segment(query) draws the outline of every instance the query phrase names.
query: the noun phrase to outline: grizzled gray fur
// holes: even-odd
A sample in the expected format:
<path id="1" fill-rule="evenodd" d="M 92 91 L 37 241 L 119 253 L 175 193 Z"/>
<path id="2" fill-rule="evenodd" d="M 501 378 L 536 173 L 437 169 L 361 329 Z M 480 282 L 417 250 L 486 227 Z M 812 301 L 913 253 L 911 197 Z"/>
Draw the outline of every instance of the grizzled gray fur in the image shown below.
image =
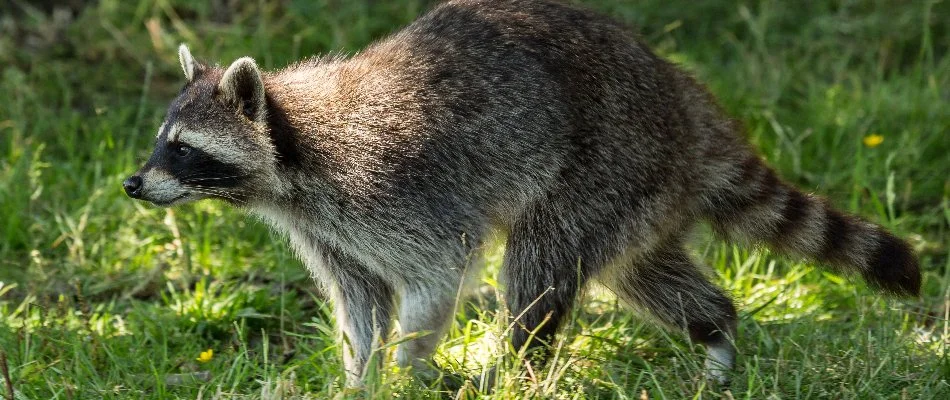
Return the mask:
<path id="1" fill-rule="evenodd" d="M 312 58 L 273 72 L 261 71 L 251 58 L 241 58 L 225 69 L 196 61 L 183 45 L 179 52 L 187 83 L 170 107 L 150 160 L 123 184 L 130 196 L 166 206 L 207 198 L 220 198 L 258 216 L 289 237 L 295 251 L 332 297 L 343 342 L 348 383 L 358 386 L 374 346 L 389 338 L 391 320 L 398 319 L 402 333 L 435 332 L 399 346 L 398 363 L 422 368 L 450 323 L 461 282 L 477 268 L 470 261 L 493 231 L 507 236 L 503 268 L 504 296 L 511 315 L 520 316 L 510 339 L 515 349 L 527 344 L 529 332 L 537 330 L 536 344 L 549 341 L 589 280 L 601 281 L 629 305 L 708 346 L 708 377 L 724 382 L 735 358 L 736 311 L 729 297 L 709 281 L 684 246 L 684 236 L 697 221 L 707 221 L 726 238 L 764 244 L 779 251 L 826 265 L 841 273 L 861 276 L 871 285 L 893 294 L 918 295 L 920 284 L 918 264 L 908 245 L 878 226 L 831 208 L 826 201 L 799 191 L 780 180 L 743 139 L 738 124 L 725 115 L 704 87 L 672 64 L 656 56 L 621 24 L 587 10 L 547 0 L 452 0 L 438 6 L 401 31 L 348 58 Z"/>

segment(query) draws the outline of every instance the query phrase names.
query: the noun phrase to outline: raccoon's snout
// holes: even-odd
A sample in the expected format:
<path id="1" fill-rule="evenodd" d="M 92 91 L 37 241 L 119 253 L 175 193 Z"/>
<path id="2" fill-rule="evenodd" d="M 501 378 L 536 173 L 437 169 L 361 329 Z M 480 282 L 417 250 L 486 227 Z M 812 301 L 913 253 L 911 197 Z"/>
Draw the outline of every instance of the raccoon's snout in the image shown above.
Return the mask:
<path id="1" fill-rule="evenodd" d="M 130 177 L 123 181 L 123 187 L 125 191 L 129 197 L 138 199 L 141 195 L 142 191 L 141 190 L 143 182 L 142 177 L 135 175 Z"/>

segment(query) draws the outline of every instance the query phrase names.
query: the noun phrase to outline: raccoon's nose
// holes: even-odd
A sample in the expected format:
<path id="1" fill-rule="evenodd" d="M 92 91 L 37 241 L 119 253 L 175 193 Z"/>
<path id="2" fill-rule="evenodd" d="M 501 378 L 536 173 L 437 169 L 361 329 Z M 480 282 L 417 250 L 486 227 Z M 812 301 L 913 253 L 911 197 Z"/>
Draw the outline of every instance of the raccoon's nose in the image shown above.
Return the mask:
<path id="1" fill-rule="evenodd" d="M 128 196 L 134 198 L 138 198 L 141 193 L 141 187 L 143 182 L 141 177 L 137 176 L 132 176 L 123 181 L 123 186 Z"/>

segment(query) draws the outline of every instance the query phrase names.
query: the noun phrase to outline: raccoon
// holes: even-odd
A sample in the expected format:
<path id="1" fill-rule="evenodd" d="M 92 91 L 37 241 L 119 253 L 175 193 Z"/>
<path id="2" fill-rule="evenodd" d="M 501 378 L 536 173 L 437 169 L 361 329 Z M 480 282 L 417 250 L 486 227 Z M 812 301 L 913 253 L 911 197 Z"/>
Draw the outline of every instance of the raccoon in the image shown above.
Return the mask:
<path id="1" fill-rule="evenodd" d="M 844 275 L 858 275 L 887 294 L 918 296 L 921 281 L 918 263 L 910 246 L 881 227 L 832 208 L 826 200 L 802 192 L 781 180 L 744 139 L 739 124 L 726 115 L 705 88 L 688 74 L 652 52 L 622 24 L 582 8 L 549 0 L 451 0 L 432 9 L 406 28 L 350 57 L 315 57 L 276 71 L 262 71 L 251 57 L 240 58 L 224 68 L 197 61 L 183 44 L 178 51 L 186 82 L 159 129 L 154 152 L 142 168 L 122 184 L 129 196 L 164 207 L 210 198 L 219 199 L 248 211 L 287 236 L 298 256 L 333 300 L 348 384 L 359 385 L 375 345 L 388 339 L 392 320 L 398 319 L 401 333 L 431 332 L 397 346 L 397 364 L 423 370 L 454 314 L 456 296 L 466 276 L 478 272 L 472 258 L 495 231 L 507 238 L 501 278 L 508 310 L 514 318 L 510 341 L 514 348 L 545 348 L 589 281 L 600 281 L 624 302 L 707 347 L 707 378 L 726 384 L 734 363 L 737 314 L 729 295 L 712 283 L 684 246 L 686 231 L 704 220 L 727 239 L 766 246 L 793 257 L 811 260 Z"/>

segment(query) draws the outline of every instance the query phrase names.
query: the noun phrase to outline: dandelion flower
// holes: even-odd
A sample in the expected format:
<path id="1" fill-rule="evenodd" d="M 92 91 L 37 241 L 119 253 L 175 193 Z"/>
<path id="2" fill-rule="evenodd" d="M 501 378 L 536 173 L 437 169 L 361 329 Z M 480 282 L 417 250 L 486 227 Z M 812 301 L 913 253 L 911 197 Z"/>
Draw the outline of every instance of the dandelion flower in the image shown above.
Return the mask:
<path id="1" fill-rule="evenodd" d="M 882 135 L 875 134 L 871 134 L 863 138 L 864 145 L 870 148 L 873 148 L 879 145 L 883 142 L 884 138 Z"/>
<path id="2" fill-rule="evenodd" d="M 208 349 L 208 350 L 201 352 L 199 356 L 196 360 L 203 363 L 209 362 L 213 357 L 213 351 L 212 349 Z"/>

